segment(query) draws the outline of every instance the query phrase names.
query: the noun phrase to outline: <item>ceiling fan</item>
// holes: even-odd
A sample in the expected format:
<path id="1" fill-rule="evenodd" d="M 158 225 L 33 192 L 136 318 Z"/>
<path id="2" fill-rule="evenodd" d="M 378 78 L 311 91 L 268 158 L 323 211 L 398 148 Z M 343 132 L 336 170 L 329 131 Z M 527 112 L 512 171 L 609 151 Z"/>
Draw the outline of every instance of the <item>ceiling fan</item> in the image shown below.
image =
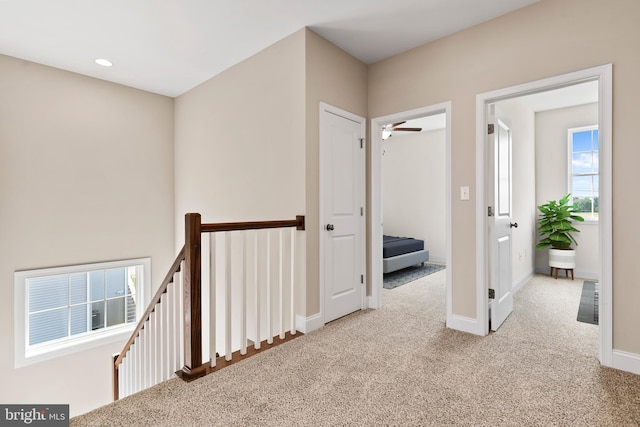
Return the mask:
<path id="1" fill-rule="evenodd" d="M 399 131 L 420 132 L 423 128 L 411 127 L 398 127 L 403 124 L 407 121 L 403 121 L 383 126 L 383 134 L 382 136 L 384 140 L 392 136 L 394 132 Z"/>

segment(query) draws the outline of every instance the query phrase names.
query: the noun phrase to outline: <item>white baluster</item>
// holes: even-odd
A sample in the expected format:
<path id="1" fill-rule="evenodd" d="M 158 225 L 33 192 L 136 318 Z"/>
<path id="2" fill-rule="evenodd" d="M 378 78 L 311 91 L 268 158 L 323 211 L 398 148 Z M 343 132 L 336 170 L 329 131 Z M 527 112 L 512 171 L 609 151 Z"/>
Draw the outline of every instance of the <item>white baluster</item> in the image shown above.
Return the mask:
<path id="1" fill-rule="evenodd" d="M 129 377 L 129 373 L 127 371 L 127 356 L 122 361 L 118 367 L 118 398 L 121 399 L 127 395 L 127 389 L 128 385 L 127 382 Z"/>
<path id="2" fill-rule="evenodd" d="M 257 230 L 254 234 L 254 286 L 255 304 L 254 308 L 255 314 L 255 336 L 254 349 L 260 349 L 261 336 L 260 331 L 260 300 L 261 302 L 260 294 L 260 284 L 258 278 L 259 277 L 258 272 L 259 265 L 258 260 L 258 248 L 259 234 Z"/>
<path id="3" fill-rule="evenodd" d="M 127 395 L 131 395 L 133 392 L 135 384 L 134 373 L 134 358 L 133 351 L 135 344 L 131 346 L 126 358 L 125 357 L 125 362 L 127 365 Z"/>
<path id="4" fill-rule="evenodd" d="M 163 375 L 164 353 L 163 348 L 164 328 L 163 307 L 166 302 L 165 298 L 166 294 L 162 294 L 158 303 L 155 308 L 156 316 L 156 340 L 154 349 L 155 355 L 155 362 L 156 368 L 155 370 L 156 384 L 164 381 Z"/>
<path id="5" fill-rule="evenodd" d="M 278 290 L 279 320 L 279 337 L 284 340 L 284 307 L 283 278 L 283 230 L 279 228 L 279 286 Z"/>
<path id="6" fill-rule="evenodd" d="M 136 393 L 140 390 L 140 334 L 136 339 L 136 343 L 133 349 L 133 360 L 134 364 L 130 367 L 133 369 L 133 392 Z"/>
<path id="7" fill-rule="evenodd" d="M 153 363 L 152 370 L 153 385 L 159 384 L 162 381 L 160 373 L 160 370 L 162 366 L 161 359 L 162 359 L 161 354 L 161 322 L 160 305 L 162 301 L 161 298 L 159 302 L 156 306 L 154 313 L 155 314 L 154 329 L 154 337 L 152 345 L 152 359 Z"/>
<path id="8" fill-rule="evenodd" d="M 229 232 L 225 232 L 225 261 L 226 265 L 225 272 L 225 360 L 230 361 L 232 358 L 232 335 L 231 319 L 232 321 L 231 311 L 232 297 L 231 299 L 232 285 L 231 278 L 232 262 L 232 256 L 231 252 L 232 248 L 231 242 L 232 234 Z"/>
<path id="9" fill-rule="evenodd" d="M 148 374 L 149 378 L 148 383 L 148 388 L 158 383 L 155 376 L 157 361 L 155 348 L 156 344 L 157 325 L 157 312 L 155 311 L 151 313 L 150 322 L 150 327 L 148 339 L 148 346 L 149 350 L 148 355 Z"/>
<path id="10" fill-rule="evenodd" d="M 272 303 L 271 280 L 271 231 L 267 231 L 267 240 L 266 263 L 266 278 L 267 282 L 266 289 L 266 295 L 267 325 L 267 344 L 273 344 L 273 337 L 272 314 Z"/>
<path id="11" fill-rule="evenodd" d="M 200 273 L 201 281 L 200 285 L 201 293 L 201 300 L 200 304 L 201 310 L 201 359 L 203 363 L 210 363 L 210 323 L 210 309 L 209 305 L 210 297 L 210 286 L 207 285 L 211 282 L 210 273 L 211 275 L 210 266 L 210 233 L 201 233 L 201 244 L 200 248 L 201 254 L 201 262 Z"/>
<path id="12" fill-rule="evenodd" d="M 119 399 L 125 397 L 126 393 L 126 368 L 123 359 L 123 361 L 118 367 L 117 376 L 118 374 L 118 395 Z"/>
<path id="13" fill-rule="evenodd" d="M 290 310 L 291 334 L 296 335 L 295 311 L 295 239 L 296 233 L 294 228 L 290 228 L 290 233 L 291 240 L 290 247 L 290 275 L 291 279 Z"/>
<path id="14" fill-rule="evenodd" d="M 175 350 L 176 344 L 175 321 L 175 289 L 176 285 L 175 281 L 178 274 L 173 275 L 174 282 L 169 284 L 167 290 L 167 310 L 166 321 L 167 327 L 166 331 L 167 339 L 167 356 L 166 354 L 167 364 L 166 374 L 170 377 L 172 372 L 175 372 L 176 363 Z"/>
<path id="15" fill-rule="evenodd" d="M 183 306 L 182 273 L 177 273 L 174 278 L 174 309 L 173 307 L 174 315 L 174 331 L 175 335 L 174 340 L 175 345 L 174 350 L 175 363 L 174 366 L 174 371 L 180 370 L 184 365 L 184 353 L 183 349 L 184 345 L 184 332 L 182 327 L 183 323 Z M 181 272 L 184 272 L 185 264 L 184 260 L 181 264 Z"/>
<path id="16" fill-rule="evenodd" d="M 134 394 L 136 389 L 136 359 L 137 361 L 136 353 L 132 350 L 137 346 L 134 344 L 130 353 L 130 359 L 128 363 L 129 376 L 128 387 L 128 395 Z"/>
<path id="17" fill-rule="evenodd" d="M 241 321 L 240 330 L 240 355 L 246 355 L 247 349 L 247 333 L 246 310 L 246 300 L 247 296 L 246 290 L 247 268 L 247 264 L 246 260 L 247 254 L 247 231 L 243 231 L 242 236 L 242 248 L 241 252 L 242 260 L 242 275 L 240 293 L 240 323 Z"/>
<path id="18" fill-rule="evenodd" d="M 144 362 L 146 355 L 144 346 L 144 342 L 147 338 L 145 329 L 140 329 L 140 335 L 138 335 L 138 350 L 141 350 L 138 354 L 138 365 L 137 369 L 138 373 L 138 391 L 144 390 L 144 384 L 145 378 L 144 371 L 145 365 L 144 367 Z"/>
<path id="19" fill-rule="evenodd" d="M 169 290 L 161 296 L 162 303 L 160 307 L 161 315 L 161 329 L 162 343 L 160 355 L 162 362 L 161 381 L 165 381 L 169 378 L 170 366 L 170 350 L 169 333 L 170 325 L 168 315 L 168 308 L 171 300 Z M 168 285 L 172 287 L 172 284 Z"/>
<path id="20" fill-rule="evenodd" d="M 210 333 L 209 345 L 210 363 L 211 368 L 216 366 L 216 293 L 217 289 L 216 284 L 216 233 L 210 233 L 210 252 L 209 263 L 210 267 L 209 296 L 209 307 L 210 317 L 209 321 L 210 327 L 209 333 Z"/>

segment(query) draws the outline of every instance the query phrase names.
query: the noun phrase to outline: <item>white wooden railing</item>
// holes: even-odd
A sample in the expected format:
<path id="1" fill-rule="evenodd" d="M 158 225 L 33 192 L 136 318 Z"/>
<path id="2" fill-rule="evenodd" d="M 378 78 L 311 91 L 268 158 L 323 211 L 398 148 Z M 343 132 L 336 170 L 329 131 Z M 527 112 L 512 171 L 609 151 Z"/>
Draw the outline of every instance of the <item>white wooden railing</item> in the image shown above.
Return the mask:
<path id="1" fill-rule="evenodd" d="M 253 354 L 297 336 L 295 325 L 296 284 L 297 230 L 304 230 L 304 217 L 298 215 L 297 220 L 214 224 L 200 224 L 200 214 L 187 214 L 185 220 L 185 244 L 124 348 L 113 360 L 114 396 L 116 400 L 165 381 L 175 374 L 186 380 L 198 378 Z"/>

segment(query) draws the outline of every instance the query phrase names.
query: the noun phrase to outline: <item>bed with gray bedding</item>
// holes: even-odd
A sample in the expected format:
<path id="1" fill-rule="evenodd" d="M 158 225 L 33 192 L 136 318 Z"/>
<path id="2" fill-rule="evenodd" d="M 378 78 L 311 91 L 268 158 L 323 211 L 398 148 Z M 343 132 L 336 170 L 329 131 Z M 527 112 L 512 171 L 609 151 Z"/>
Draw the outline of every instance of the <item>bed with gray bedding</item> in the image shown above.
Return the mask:
<path id="1" fill-rule="evenodd" d="M 383 235 L 383 273 L 388 273 L 418 264 L 422 264 L 429 260 L 429 251 L 424 249 L 424 241 L 406 237 L 391 236 Z"/>

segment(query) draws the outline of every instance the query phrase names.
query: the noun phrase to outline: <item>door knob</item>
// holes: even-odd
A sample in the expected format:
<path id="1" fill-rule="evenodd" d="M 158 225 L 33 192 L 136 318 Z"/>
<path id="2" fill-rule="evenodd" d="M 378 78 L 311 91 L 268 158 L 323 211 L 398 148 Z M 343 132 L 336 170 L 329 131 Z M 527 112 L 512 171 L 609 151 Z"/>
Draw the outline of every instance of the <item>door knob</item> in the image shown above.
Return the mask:
<path id="1" fill-rule="evenodd" d="M 513 228 L 518 228 L 518 224 L 517 222 L 515 223 L 510 223 L 510 227 Z"/>
<path id="2" fill-rule="evenodd" d="M 327 224 L 326 226 L 326 230 L 329 231 L 335 230 L 334 229 L 334 225 L 332 224 Z"/>

